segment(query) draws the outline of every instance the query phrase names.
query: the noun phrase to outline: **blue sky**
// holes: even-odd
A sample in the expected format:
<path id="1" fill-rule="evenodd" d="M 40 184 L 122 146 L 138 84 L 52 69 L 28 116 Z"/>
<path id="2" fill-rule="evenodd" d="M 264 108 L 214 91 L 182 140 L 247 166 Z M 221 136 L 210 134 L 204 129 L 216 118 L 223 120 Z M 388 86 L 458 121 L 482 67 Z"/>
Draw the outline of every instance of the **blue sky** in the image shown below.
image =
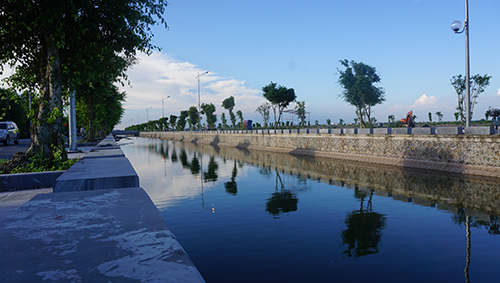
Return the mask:
<path id="1" fill-rule="evenodd" d="M 340 118 L 351 123 L 355 117 L 354 108 L 338 97 L 342 91 L 338 84 L 339 60 L 348 59 L 374 66 L 380 74 L 381 80 L 380 86 L 385 89 L 386 102 L 373 108 L 373 116 L 379 121 L 386 121 L 389 114 L 401 119 L 412 109 L 417 116 L 417 121 L 428 120 L 428 113 L 442 111 L 445 120 L 454 120 L 456 94 L 450 83 L 451 76 L 465 73 L 465 34 L 454 34 L 449 25 L 455 20 L 464 21 L 465 8 L 463 0 L 376 0 L 284 1 L 280 0 L 228 1 L 170 0 L 164 15 L 170 30 L 155 26 L 153 43 L 163 49 L 150 56 L 140 55 L 140 63 L 127 72 L 132 86 L 121 88 L 128 93 L 125 113 L 119 128 L 132 124 L 145 122 L 146 118 L 157 119 L 162 116 L 162 97 L 171 96 L 165 101 L 165 116 L 178 113 L 198 103 L 196 75 L 200 72 L 212 71 L 201 79 L 201 103 L 214 103 L 218 117 L 222 112 L 221 101 L 233 94 L 235 98 L 235 110 L 242 110 L 245 119 L 261 122 L 262 118 L 254 111 L 264 100 L 261 89 L 271 81 L 296 90 L 297 100 L 306 102 L 306 111 L 310 112 L 310 121 L 324 123 L 328 117 L 337 124 Z M 473 119 L 484 118 L 484 113 L 489 106 L 500 107 L 500 36 L 499 25 L 500 0 L 469 0 L 470 44 L 471 74 L 491 75 L 490 85 L 480 97 L 475 108 Z"/>

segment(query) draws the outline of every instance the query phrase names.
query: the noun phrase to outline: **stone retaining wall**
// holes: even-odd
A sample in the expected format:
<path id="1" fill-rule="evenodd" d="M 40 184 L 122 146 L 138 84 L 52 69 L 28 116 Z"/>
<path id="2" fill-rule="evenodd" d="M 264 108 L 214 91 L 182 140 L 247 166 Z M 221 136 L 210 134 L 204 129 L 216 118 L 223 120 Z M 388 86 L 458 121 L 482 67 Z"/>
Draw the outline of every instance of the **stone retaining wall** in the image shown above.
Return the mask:
<path id="1" fill-rule="evenodd" d="M 141 137 L 191 142 L 195 143 L 256 149 L 302 155 L 315 156 L 360 162 L 364 162 L 458 173 L 495 177 L 500 177 L 500 136 L 496 135 L 392 135 L 355 134 L 283 133 L 248 133 L 241 131 L 226 132 L 140 132 Z"/>
<path id="2" fill-rule="evenodd" d="M 296 155 L 274 153 L 229 147 L 221 147 L 183 142 L 182 147 L 175 146 L 176 150 L 185 151 L 188 156 L 197 156 L 196 152 L 200 152 L 210 156 L 216 156 L 225 160 L 234 160 L 260 167 L 259 174 L 276 171 L 276 174 L 285 174 L 294 175 L 304 179 L 316 180 L 323 183 L 354 189 L 358 189 L 369 193 L 373 190 L 375 194 L 393 198 L 397 200 L 408 201 L 425 206 L 435 206 L 453 213 L 457 213 L 457 207 L 464 208 L 469 212 L 476 211 L 486 215 L 500 215 L 500 179 L 458 174 L 437 172 L 374 164 L 334 160 L 317 157 L 307 157 Z M 169 158 L 163 154 L 167 151 L 162 143 L 155 143 L 148 147 L 148 151 Z M 177 152 L 178 156 L 182 153 Z"/>

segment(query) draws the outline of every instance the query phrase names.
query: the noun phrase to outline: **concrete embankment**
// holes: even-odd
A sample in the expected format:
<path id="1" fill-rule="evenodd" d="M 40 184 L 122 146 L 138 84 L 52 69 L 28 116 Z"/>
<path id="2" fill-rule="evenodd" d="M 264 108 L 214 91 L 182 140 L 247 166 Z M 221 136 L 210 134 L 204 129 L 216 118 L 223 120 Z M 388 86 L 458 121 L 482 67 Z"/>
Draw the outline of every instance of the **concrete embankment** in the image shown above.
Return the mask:
<path id="1" fill-rule="evenodd" d="M 140 132 L 141 137 L 189 142 L 279 152 L 299 155 L 314 156 L 344 160 L 398 166 L 411 168 L 433 170 L 481 176 L 500 177 L 500 135 L 465 135 L 449 130 L 440 130 L 441 134 L 431 134 L 431 130 L 426 134 L 393 134 L 374 134 L 370 131 L 365 134 L 356 133 L 348 134 L 327 133 L 307 131 L 284 132 L 271 130 L 245 131 L 204 132 Z M 487 127 L 486 132 L 492 128 Z"/>
<path id="2" fill-rule="evenodd" d="M 0 249 L 0 276 L 2 282 L 36 282 L 47 281 L 80 282 L 205 282 L 165 223 L 159 212 L 145 191 L 139 187 L 139 179 L 135 171 L 114 141 L 113 136 L 108 136 L 85 157 L 64 173 L 57 179 L 53 193 L 41 194 L 37 195 L 0 223 L 0 235 L 2 242 Z"/>

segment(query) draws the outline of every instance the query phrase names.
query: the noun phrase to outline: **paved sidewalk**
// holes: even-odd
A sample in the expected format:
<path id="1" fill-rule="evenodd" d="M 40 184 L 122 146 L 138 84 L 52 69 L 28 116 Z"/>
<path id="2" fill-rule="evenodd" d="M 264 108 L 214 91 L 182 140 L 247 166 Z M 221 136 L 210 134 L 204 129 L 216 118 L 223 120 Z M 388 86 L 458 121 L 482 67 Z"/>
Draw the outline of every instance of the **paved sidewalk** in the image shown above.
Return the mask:
<path id="1" fill-rule="evenodd" d="M 14 191 L 0 192 L 0 221 L 4 220 L 11 214 L 24 204 L 31 200 L 35 195 L 40 194 L 45 194 L 54 192 L 52 188 L 43 188 L 39 189 L 18 190 Z M 78 147 L 83 152 L 73 153 L 68 153 L 68 158 L 72 159 L 81 158 L 93 148 L 91 147 Z"/>
<path id="2" fill-rule="evenodd" d="M 0 222 L 6 218 L 15 211 L 21 206 L 33 198 L 36 194 L 43 194 L 52 193 L 52 188 L 44 188 L 40 189 L 23 190 L 4 192 L 0 192 Z"/>

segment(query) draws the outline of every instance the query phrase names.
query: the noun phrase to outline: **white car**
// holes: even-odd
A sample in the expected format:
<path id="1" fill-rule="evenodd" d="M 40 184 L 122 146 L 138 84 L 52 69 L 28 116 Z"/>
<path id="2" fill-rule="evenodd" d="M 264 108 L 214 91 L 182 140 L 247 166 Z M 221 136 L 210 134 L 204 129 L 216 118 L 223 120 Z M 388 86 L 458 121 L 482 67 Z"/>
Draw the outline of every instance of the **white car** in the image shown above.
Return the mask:
<path id="1" fill-rule="evenodd" d="M 20 143 L 19 142 L 20 134 L 19 130 L 17 126 L 14 122 L 10 121 L 0 121 L 0 142 L 3 142 L 4 145 L 8 145 L 10 141 L 12 141 L 16 144 Z"/>

